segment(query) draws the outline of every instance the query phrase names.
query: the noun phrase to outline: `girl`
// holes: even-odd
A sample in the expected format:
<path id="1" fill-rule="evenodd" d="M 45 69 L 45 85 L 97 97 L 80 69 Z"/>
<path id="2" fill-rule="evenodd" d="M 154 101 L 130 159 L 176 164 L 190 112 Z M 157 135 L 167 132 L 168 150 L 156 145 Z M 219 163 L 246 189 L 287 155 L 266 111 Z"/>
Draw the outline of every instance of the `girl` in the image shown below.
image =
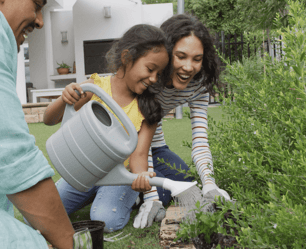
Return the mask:
<path id="1" fill-rule="evenodd" d="M 213 41 L 206 27 L 194 17 L 183 14 L 171 17 L 162 24 L 161 28 L 165 33 L 170 46 L 170 58 L 168 74 L 168 78 L 164 83 L 167 85 L 163 91 L 156 94 L 157 99 L 161 105 L 163 117 L 171 110 L 185 103 L 189 103 L 192 129 L 192 159 L 195 164 L 202 181 L 203 187 L 202 191 L 204 195 L 213 195 L 209 197 L 214 198 L 215 194 L 230 199 L 227 192 L 217 187 L 214 178 L 209 175 L 213 173 L 213 164 L 208 142 L 207 131 L 208 127 L 207 122 L 207 111 L 209 95 L 214 93 L 213 87 L 218 86 L 219 68 L 216 53 L 213 45 Z M 189 178 L 184 179 L 184 174 L 177 174 L 177 170 L 172 170 L 165 164 L 159 162 L 157 158 L 163 158 L 165 162 L 171 163 L 188 171 L 190 169 L 181 158 L 170 150 L 165 141 L 162 129 L 162 123 L 160 122 L 157 128 L 151 144 L 152 148 L 154 170 L 159 177 L 165 177 L 173 180 L 186 181 L 193 180 Z M 150 198 L 154 199 L 159 198 L 163 203 L 163 205 L 167 205 L 171 198 L 171 192 L 160 188 L 153 187 L 149 194 L 145 194 L 144 200 Z M 149 160 L 149 167 L 153 162 Z"/>
<path id="2" fill-rule="evenodd" d="M 75 110 L 78 110 L 91 99 L 99 101 L 103 104 L 102 100 L 92 93 L 83 93 L 80 85 L 86 83 L 92 83 L 97 85 L 109 94 L 123 109 L 133 123 L 138 133 L 138 143 L 136 149 L 129 158 L 129 163 L 125 162 L 125 164 L 131 172 L 139 175 L 132 186 L 95 186 L 86 193 L 77 191 L 68 184 L 64 179 L 60 179 L 56 185 L 67 212 L 69 215 L 79 209 L 93 196 L 95 196 L 90 212 L 91 219 L 105 221 L 105 232 L 112 232 L 123 228 L 128 222 L 132 208 L 138 196 L 139 192 L 151 190 L 151 188 L 145 175 L 155 176 L 154 172 L 148 173 L 148 155 L 150 144 L 156 128 L 157 124 L 161 119 L 161 109 L 160 105 L 154 98 L 154 94 L 149 92 L 148 87 L 156 83 L 159 77 L 169 60 L 168 54 L 166 48 L 166 40 L 163 32 L 159 29 L 150 25 L 136 25 L 128 30 L 119 41 L 114 44 L 106 56 L 109 66 L 114 75 L 100 78 L 97 74 L 93 74 L 90 79 L 80 84 L 74 83 L 69 84 L 64 90 L 61 96 L 56 101 L 49 105 L 44 115 L 44 123 L 48 125 L 53 125 L 61 121 L 66 103 L 70 104 L 74 104 Z M 80 91 L 81 97 L 74 91 L 76 90 Z"/>

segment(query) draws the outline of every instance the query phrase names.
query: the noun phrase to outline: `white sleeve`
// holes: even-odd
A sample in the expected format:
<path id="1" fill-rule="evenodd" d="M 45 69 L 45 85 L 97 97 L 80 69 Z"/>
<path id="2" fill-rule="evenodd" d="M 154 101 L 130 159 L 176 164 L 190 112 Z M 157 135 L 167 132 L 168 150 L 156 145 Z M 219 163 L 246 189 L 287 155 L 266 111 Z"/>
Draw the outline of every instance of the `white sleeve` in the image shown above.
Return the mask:
<path id="1" fill-rule="evenodd" d="M 144 195 L 144 202 L 154 200 L 159 200 L 159 197 L 157 192 L 157 188 L 154 186 L 152 186 L 151 190 L 148 191 L 143 193 Z M 153 172 L 153 162 L 152 151 L 151 146 L 149 150 L 148 161 L 148 172 Z"/>

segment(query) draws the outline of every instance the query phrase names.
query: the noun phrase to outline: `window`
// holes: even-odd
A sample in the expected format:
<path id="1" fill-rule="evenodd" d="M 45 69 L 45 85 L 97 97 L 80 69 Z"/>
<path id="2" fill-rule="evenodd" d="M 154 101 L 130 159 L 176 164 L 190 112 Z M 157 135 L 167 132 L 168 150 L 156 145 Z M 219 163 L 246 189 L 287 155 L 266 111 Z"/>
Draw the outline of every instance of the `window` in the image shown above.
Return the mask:
<path id="1" fill-rule="evenodd" d="M 105 57 L 107 52 L 108 52 L 112 45 L 114 41 L 114 39 L 110 39 L 108 40 L 102 40 L 84 41 L 84 54 L 85 70 L 85 74 L 88 75 L 94 73 L 102 74 L 105 73 L 110 73 L 107 68 L 107 62 Z"/>

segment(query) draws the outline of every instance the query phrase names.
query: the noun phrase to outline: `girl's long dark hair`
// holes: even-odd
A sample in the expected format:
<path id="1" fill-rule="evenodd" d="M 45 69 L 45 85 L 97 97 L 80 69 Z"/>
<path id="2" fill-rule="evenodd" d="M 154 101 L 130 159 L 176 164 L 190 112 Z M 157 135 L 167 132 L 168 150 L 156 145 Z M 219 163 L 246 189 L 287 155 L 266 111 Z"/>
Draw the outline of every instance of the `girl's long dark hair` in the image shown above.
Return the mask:
<path id="1" fill-rule="evenodd" d="M 170 60 L 168 65 L 172 65 L 172 51 L 176 43 L 181 39 L 190 35 L 194 35 L 200 39 L 202 43 L 204 50 L 202 65 L 200 72 L 194 76 L 194 80 L 199 82 L 206 87 L 206 91 L 213 95 L 215 92 L 213 88 L 216 86 L 219 88 L 218 82 L 220 71 L 217 54 L 213 45 L 214 43 L 213 39 L 210 35 L 208 30 L 203 23 L 202 23 L 194 16 L 189 15 L 185 14 L 180 14 L 172 17 L 168 19 L 161 25 L 161 29 L 165 32 L 170 48 L 169 47 L 170 52 L 169 56 Z M 170 77 L 172 73 L 172 66 L 168 66 L 166 75 L 168 75 L 168 79 L 165 80 L 168 82 L 172 80 Z"/>
<path id="2" fill-rule="evenodd" d="M 123 69 L 125 75 L 127 64 L 131 62 L 132 66 L 138 58 L 146 55 L 149 51 L 158 52 L 164 48 L 168 49 L 166 38 L 164 32 L 160 29 L 151 25 L 144 24 L 140 24 L 134 26 L 127 31 L 123 36 L 123 37 L 114 43 L 111 48 L 106 55 L 107 60 L 109 69 L 112 73 L 116 73 L 120 68 L 124 68 Z M 138 102 L 139 108 L 142 114 L 145 118 L 149 125 L 153 124 L 160 121 L 162 117 L 162 110 L 159 102 L 155 100 L 155 94 L 146 89 L 141 95 L 138 95 Z M 122 54 L 124 54 L 124 60 L 122 60 Z M 127 54 L 122 52 L 127 51 Z M 125 60 L 125 63 L 121 62 Z"/>

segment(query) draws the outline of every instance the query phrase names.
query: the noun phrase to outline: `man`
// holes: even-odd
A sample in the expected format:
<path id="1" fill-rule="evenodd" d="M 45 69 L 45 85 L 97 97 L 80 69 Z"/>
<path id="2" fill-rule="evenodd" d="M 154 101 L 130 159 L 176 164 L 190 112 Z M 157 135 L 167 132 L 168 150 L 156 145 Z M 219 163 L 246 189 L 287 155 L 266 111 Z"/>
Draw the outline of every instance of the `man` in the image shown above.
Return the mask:
<path id="1" fill-rule="evenodd" d="M 35 145 L 35 138 L 29 132 L 23 113 L 21 104 L 17 96 L 16 89 L 17 53 L 27 34 L 36 29 L 43 28 L 42 7 L 46 4 L 46 0 L 0 0 L 0 245 L 1 249 L 22 249 L 48 248 L 46 240 L 50 242 L 54 247 L 68 249 L 73 248 L 73 239 L 74 231 L 60 198 L 54 183 L 51 178 L 54 172 L 41 152 Z M 33 227 L 28 226 L 14 218 L 13 203 Z"/>

